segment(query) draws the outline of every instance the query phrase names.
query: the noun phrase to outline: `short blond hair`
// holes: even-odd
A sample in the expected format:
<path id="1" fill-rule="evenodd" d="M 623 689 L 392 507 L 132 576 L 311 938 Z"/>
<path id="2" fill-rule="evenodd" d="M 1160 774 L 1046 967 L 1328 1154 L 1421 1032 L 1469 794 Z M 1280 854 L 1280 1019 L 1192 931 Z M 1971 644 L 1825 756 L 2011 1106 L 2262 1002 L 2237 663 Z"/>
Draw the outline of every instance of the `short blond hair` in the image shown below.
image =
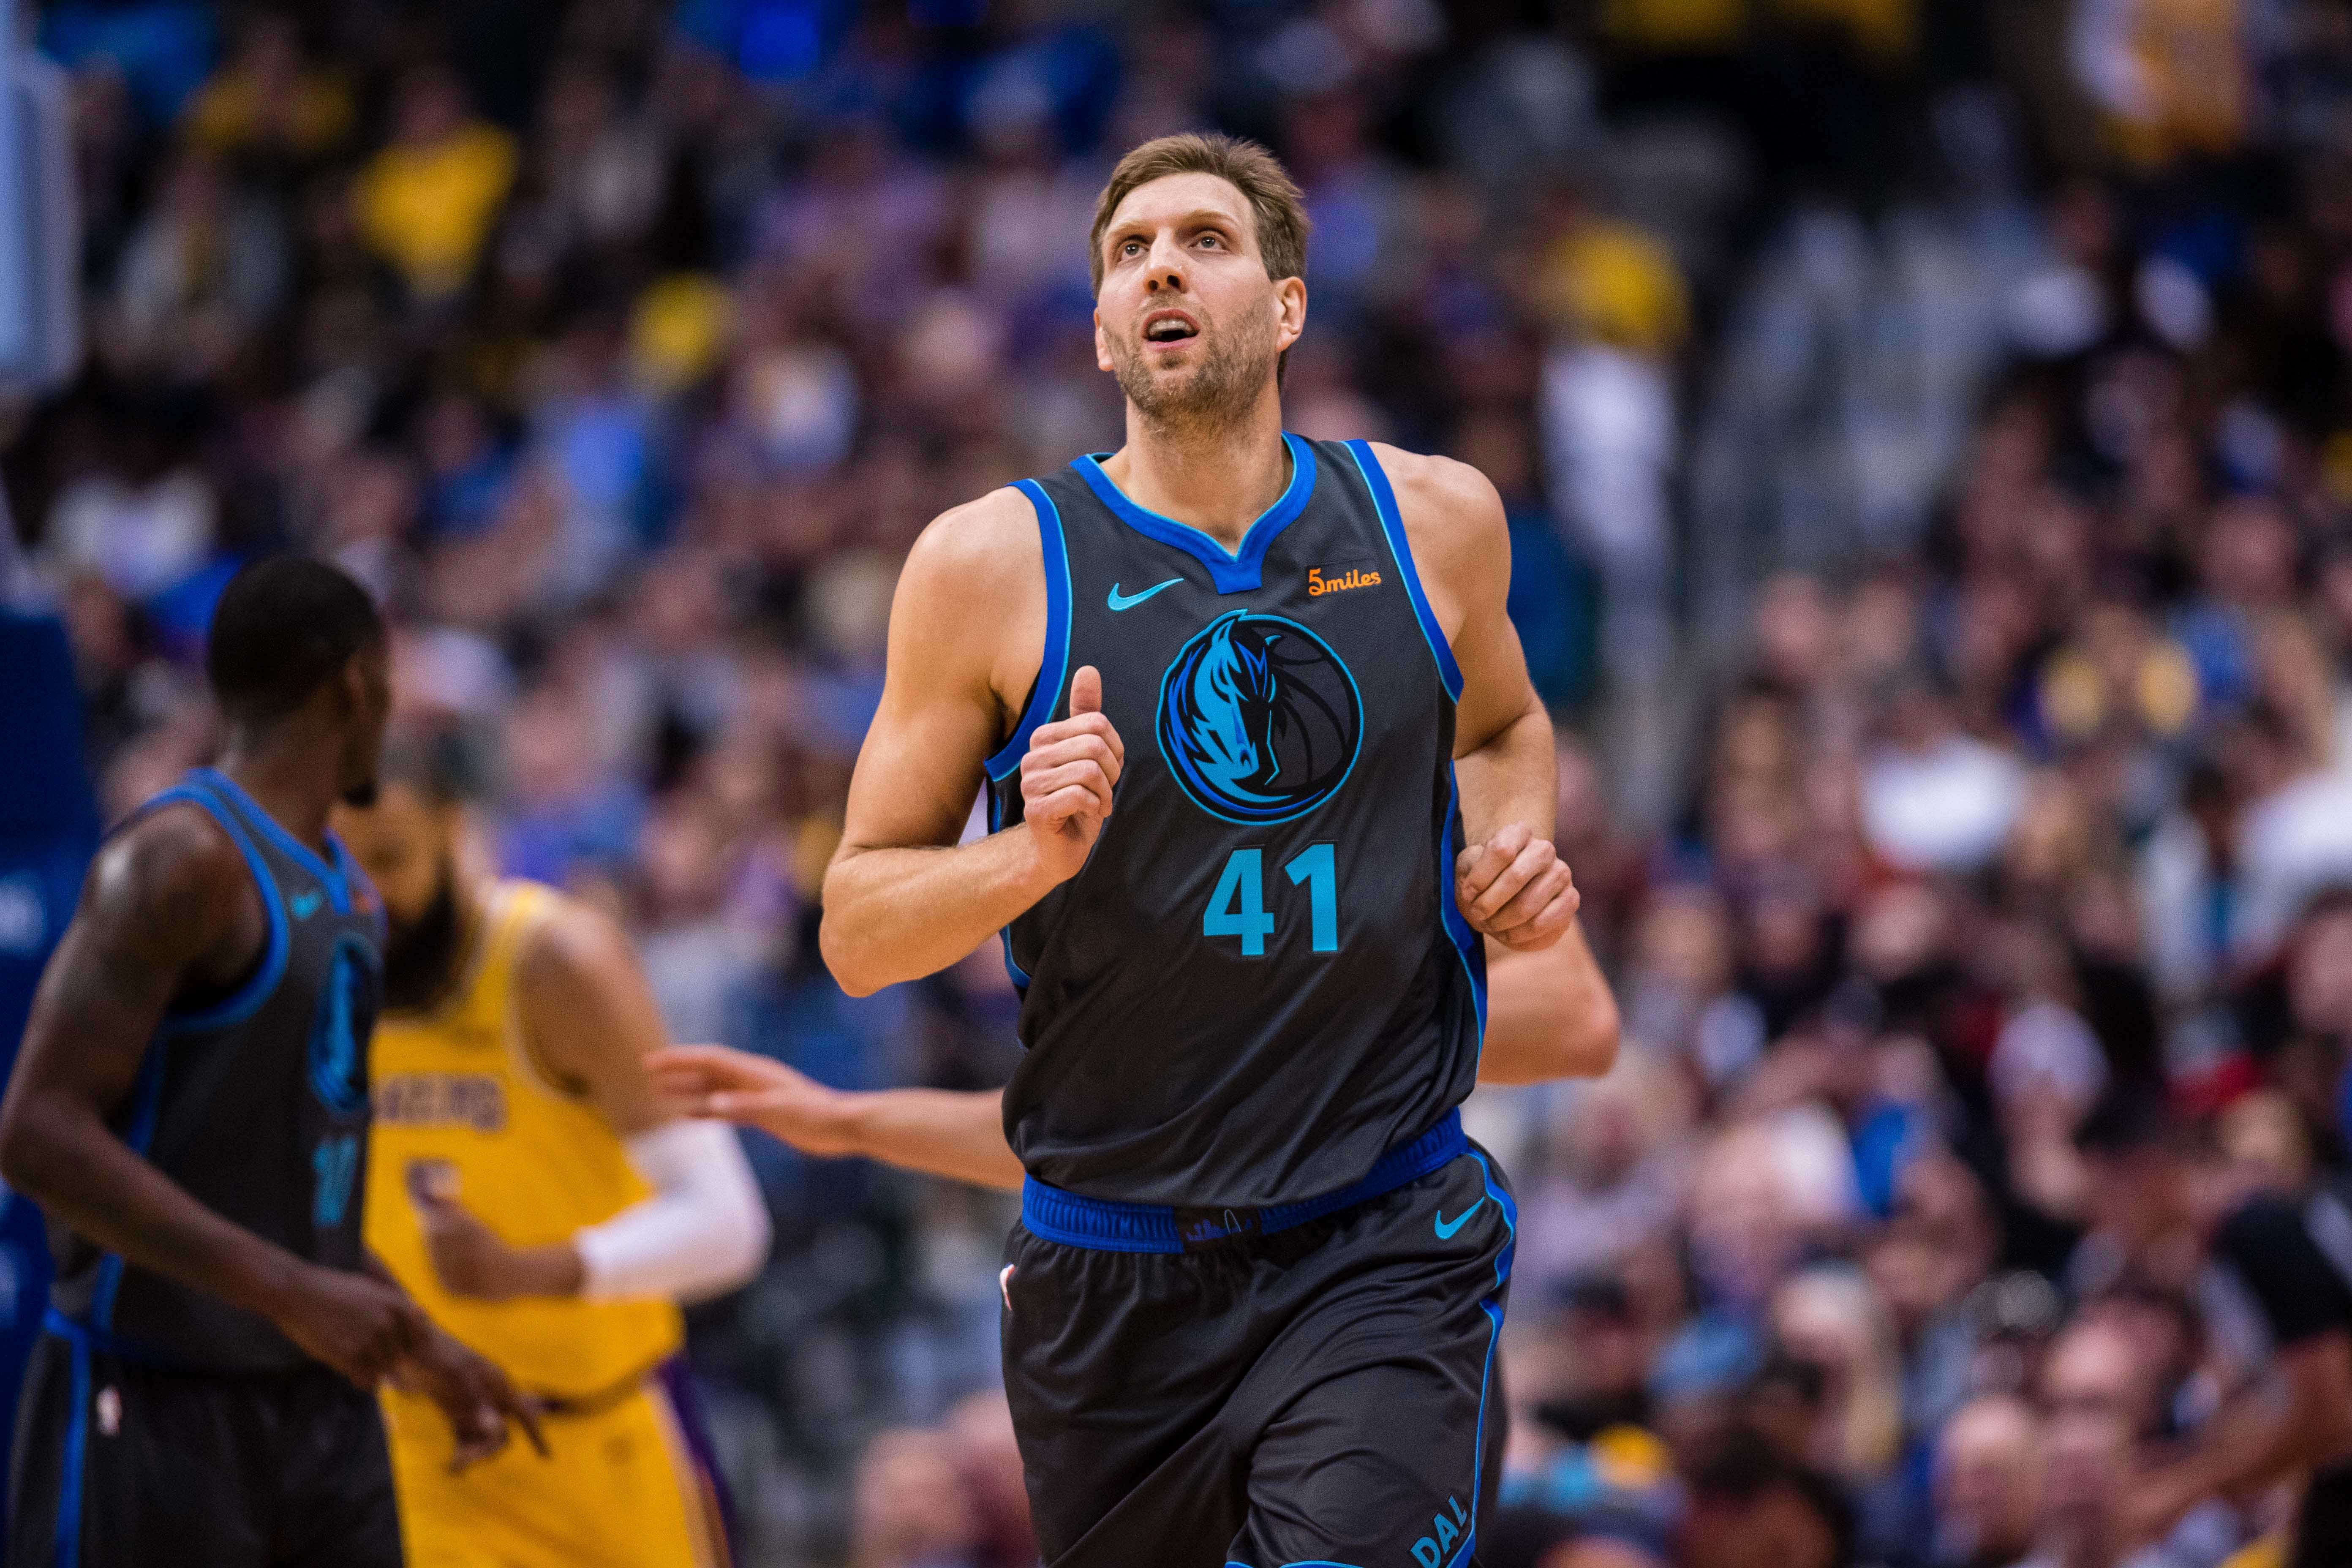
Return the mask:
<path id="1" fill-rule="evenodd" d="M 1158 138 L 1136 146 L 1119 160 L 1097 199 L 1090 234 L 1090 273 L 1093 290 L 1098 294 L 1106 268 L 1102 243 L 1117 209 L 1129 195 L 1148 183 L 1174 174 L 1200 173 L 1223 179 L 1242 193 L 1251 209 L 1255 237 L 1268 277 L 1275 280 L 1304 276 L 1310 223 L 1301 192 L 1274 154 L 1257 142 L 1214 133 L 1181 133 Z"/>

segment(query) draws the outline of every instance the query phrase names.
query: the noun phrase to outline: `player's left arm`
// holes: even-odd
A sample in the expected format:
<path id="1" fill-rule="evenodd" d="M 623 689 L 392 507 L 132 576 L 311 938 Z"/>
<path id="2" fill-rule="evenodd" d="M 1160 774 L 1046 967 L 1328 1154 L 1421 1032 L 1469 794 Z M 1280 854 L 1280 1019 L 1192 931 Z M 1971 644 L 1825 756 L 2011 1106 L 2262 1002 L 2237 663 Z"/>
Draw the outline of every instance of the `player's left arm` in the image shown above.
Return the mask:
<path id="1" fill-rule="evenodd" d="M 1528 677 L 1520 645 L 1506 609 L 1511 566 L 1507 526 L 1499 495 L 1483 474 L 1461 462 L 1381 447 L 1377 457 L 1391 480 L 1423 588 L 1462 675 L 1454 751 L 1466 845 L 1456 864 L 1458 902 L 1470 925 L 1511 948 L 1525 951 L 1550 947 L 1571 928 L 1580 900 L 1572 878 L 1551 844 L 1556 800 L 1556 766 L 1550 720 Z"/>
<path id="2" fill-rule="evenodd" d="M 653 1192 L 640 1202 L 560 1243 L 511 1247 L 465 1207 L 461 1194 L 432 1191 L 425 1170 L 412 1189 L 440 1282 L 454 1293 L 493 1300 L 524 1296 L 700 1299 L 738 1287 L 765 1260 L 771 1234 L 766 1210 L 734 1132 L 719 1124 L 672 1116 L 658 1094 L 646 1059 L 668 1043 L 656 1004 L 627 938 L 609 919 L 584 906 L 563 900 L 526 934 L 515 970 L 518 1024 L 541 1070 L 597 1108 Z"/>

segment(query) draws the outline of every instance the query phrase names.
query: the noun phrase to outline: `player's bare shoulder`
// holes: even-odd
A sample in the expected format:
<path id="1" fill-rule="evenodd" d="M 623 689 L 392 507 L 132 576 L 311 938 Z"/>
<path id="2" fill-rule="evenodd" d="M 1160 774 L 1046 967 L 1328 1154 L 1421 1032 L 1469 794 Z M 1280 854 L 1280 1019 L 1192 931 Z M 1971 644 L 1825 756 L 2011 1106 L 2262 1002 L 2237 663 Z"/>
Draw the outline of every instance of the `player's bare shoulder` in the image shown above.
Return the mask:
<path id="1" fill-rule="evenodd" d="M 150 810 L 115 834 L 100 850 L 89 873 L 81 918 L 147 955 L 200 962 L 236 934 L 241 916 L 259 917 L 257 899 L 243 853 L 209 813 L 190 802 L 170 802 Z"/>
<path id="2" fill-rule="evenodd" d="M 908 555 L 894 603 L 891 638 L 893 675 L 902 678 L 919 668 L 929 674 L 982 681 L 1005 702 L 1017 703 L 1036 671 L 1043 651 L 1045 615 L 1043 548 L 1034 510 L 1026 495 L 1007 486 L 942 512 L 925 528 Z"/>
<path id="3" fill-rule="evenodd" d="M 1500 496 L 1492 482 L 1476 468 L 1446 457 L 1410 452 L 1377 442 L 1371 447 L 1397 497 L 1398 509 L 1423 584 L 1441 622 L 1453 632 L 1463 616 L 1491 599 L 1497 607 L 1508 584 L 1508 530 Z"/>

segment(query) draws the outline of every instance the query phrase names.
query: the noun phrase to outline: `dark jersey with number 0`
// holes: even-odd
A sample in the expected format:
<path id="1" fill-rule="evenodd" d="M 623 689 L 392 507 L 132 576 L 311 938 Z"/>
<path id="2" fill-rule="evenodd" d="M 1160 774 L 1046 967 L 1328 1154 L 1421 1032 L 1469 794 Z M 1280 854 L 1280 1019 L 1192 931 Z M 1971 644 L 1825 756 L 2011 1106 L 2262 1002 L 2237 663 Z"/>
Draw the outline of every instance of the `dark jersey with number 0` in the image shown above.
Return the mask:
<path id="1" fill-rule="evenodd" d="M 1355 1183 L 1388 1150 L 1426 1131 L 1470 1091 L 1486 1006 L 1483 949 L 1454 904 L 1452 866 L 1462 835 L 1451 759 L 1461 676 L 1422 591 L 1388 481 L 1368 446 L 1289 437 L 1289 488 L 1249 529 L 1238 552 L 1130 501 L 1090 457 L 1021 487 L 1035 510 L 1044 547 L 1049 619 L 1041 674 L 1013 735 L 987 765 L 992 826 L 1021 818 L 1019 763 L 1036 725 L 1066 716 L 1070 673 L 1087 664 L 1101 671 L 1104 710 L 1126 745 L 1114 809 L 1087 865 L 1006 930 L 1006 962 L 1024 997 L 1019 1028 L 1026 1051 L 1004 1096 L 1007 1137 L 1037 1179 L 1094 1198 L 1190 1205 L 1264 1205 L 1311 1197 Z"/>
<path id="2" fill-rule="evenodd" d="M 362 1267 L 361 1183 L 369 1112 L 366 1049 L 379 1005 L 383 916 L 377 898 L 334 839 L 323 859 L 290 834 L 226 775 L 207 768 L 149 801 L 142 813 L 180 801 L 204 808 L 239 847 L 266 909 L 268 939 L 252 972 L 228 994 L 174 1008 L 157 1031 L 114 1129 L 138 1152 L 213 1211 L 307 1260 L 348 1271 Z M 58 1271 L 51 1300 L 58 1312 L 134 1357 L 196 1369 L 235 1372 L 291 1371 L 310 1359 L 265 1319 L 132 1265 L 60 1226 L 51 1227 Z"/>

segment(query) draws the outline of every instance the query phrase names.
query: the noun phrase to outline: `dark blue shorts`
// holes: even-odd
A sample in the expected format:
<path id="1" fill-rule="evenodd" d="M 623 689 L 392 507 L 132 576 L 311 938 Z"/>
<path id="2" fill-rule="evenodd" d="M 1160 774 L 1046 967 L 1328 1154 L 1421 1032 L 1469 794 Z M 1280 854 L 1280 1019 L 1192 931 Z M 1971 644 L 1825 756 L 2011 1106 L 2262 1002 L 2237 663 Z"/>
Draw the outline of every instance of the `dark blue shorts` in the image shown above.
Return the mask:
<path id="1" fill-rule="evenodd" d="M 401 1568 L 403 1553 L 383 1423 L 374 1399 L 321 1364 L 279 1373 L 220 1373 L 162 1369 L 51 1332 L 37 1343 L 20 1400 L 10 1490 L 6 1568 L 156 1568 L 162 1564 L 284 1565 L 288 1568 Z"/>
<path id="2" fill-rule="evenodd" d="M 1511 1259 L 1516 1207 L 1490 1157 L 1472 1145 L 1440 1168 L 1341 1210 L 1267 1234 L 1250 1222 L 1204 1227 L 1231 1233 L 1177 1250 L 1129 1251 L 1040 1238 L 1025 1225 L 1013 1230 L 1006 1252 L 1003 1365 L 1039 1541 L 1048 1568 L 1279 1568 L 1302 1563 L 1359 1568 L 1465 1568 L 1473 1563 L 1477 1518 L 1493 1503 L 1505 1423 L 1496 1358 Z"/>

